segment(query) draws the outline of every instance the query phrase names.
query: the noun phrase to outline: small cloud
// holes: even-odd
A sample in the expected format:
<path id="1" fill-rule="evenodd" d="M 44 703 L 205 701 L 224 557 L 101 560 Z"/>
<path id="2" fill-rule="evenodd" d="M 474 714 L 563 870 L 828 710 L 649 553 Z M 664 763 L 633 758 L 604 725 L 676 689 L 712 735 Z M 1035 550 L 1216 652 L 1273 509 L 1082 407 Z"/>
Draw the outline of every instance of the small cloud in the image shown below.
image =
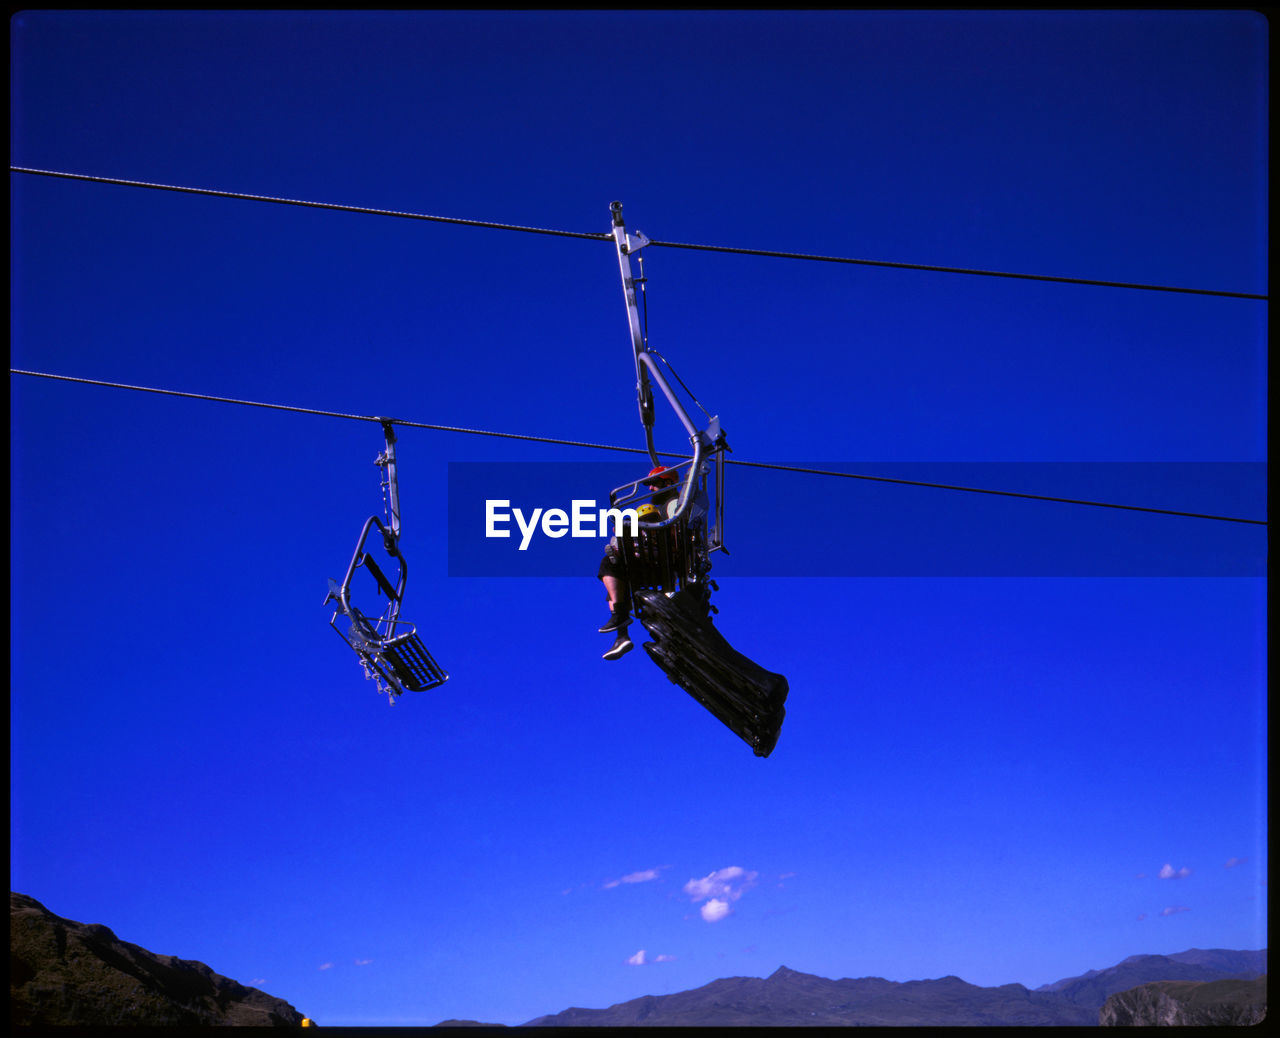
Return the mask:
<path id="1" fill-rule="evenodd" d="M 1137 921 L 1144 921 L 1147 917 L 1147 913 L 1143 912 L 1145 913 L 1140 913 L 1137 917 Z"/>
<path id="2" fill-rule="evenodd" d="M 648 957 L 646 950 L 642 949 L 626 960 L 627 965 L 640 966 L 655 963 L 667 962 L 675 960 L 675 956 L 664 954 L 659 954 L 651 958 Z"/>
<path id="3" fill-rule="evenodd" d="M 1247 861 L 1248 859 L 1244 857 L 1232 857 L 1225 862 L 1223 868 L 1232 868 Z"/>
<path id="4" fill-rule="evenodd" d="M 712 898 L 702 905 L 700 912 L 703 919 L 710 923 L 719 921 L 731 913 L 730 905 L 725 901 L 716 898 Z"/>
<path id="5" fill-rule="evenodd" d="M 658 879 L 661 869 L 670 866 L 663 866 L 630 873 L 619 878 L 606 881 L 603 885 L 605 889 L 612 889 L 624 884 L 632 884 L 646 882 Z"/>
<path id="6" fill-rule="evenodd" d="M 1191 870 L 1185 867 L 1175 870 L 1171 864 L 1166 863 L 1161 869 L 1159 873 L 1159 878 L 1164 879 L 1178 879 L 1185 878 L 1191 874 Z"/>
<path id="7" fill-rule="evenodd" d="M 1148 878 L 1148 874 L 1143 872 L 1139 872 L 1141 873 L 1136 874 L 1135 878 L 1139 879 L 1143 879 Z"/>
<path id="8" fill-rule="evenodd" d="M 371 964 L 373 960 L 371 959 L 354 959 L 354 965 L 359 966 L 363 966 Z"/>
<path id="9" fill-rule="evenodd" d="M 1161 916 L 1168 916 L 1184 912 L 1191 911 L 1187 906 L 1173 906 L 1171 907 L 1167 907 L 1160 912 Z"/>
<path id="10" fill-rule="evenodd" d="M 748 871 L 739 866 L 731 866 L 726 868 L 714 871 L 701 879 L 690 879 L 682 889 L 695 903 L 710 898 L 725 901 L 736 901 L 756 883 L 758 872 Z"/>
<path id="11" fill-rule="evenodd" d="M 328 962 L 321 964 L 318 968 L 322 971 L 328 970 L 333 968 L 333 962 Z"/>
<path id="12" fill-rule="evenodd" d="M 266 983 L 267 983 L 266 978 L 253 978 L 249 983 L 249 987 L 257 987 Z"/>

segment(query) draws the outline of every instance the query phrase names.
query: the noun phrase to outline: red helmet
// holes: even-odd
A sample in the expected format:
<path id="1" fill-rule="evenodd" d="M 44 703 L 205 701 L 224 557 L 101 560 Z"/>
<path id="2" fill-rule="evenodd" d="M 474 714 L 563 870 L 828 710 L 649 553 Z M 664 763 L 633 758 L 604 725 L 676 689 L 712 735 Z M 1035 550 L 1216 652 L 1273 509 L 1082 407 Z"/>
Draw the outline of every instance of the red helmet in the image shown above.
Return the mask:
<path id="1" fill-rule="evenodd" d="M 645 482 L 649 487 L 659 488 L 675 484 L 679 479 L 679 475 L 675 471 L 669 470 L 664 466 L 660 464 L 651 470 Z"/>

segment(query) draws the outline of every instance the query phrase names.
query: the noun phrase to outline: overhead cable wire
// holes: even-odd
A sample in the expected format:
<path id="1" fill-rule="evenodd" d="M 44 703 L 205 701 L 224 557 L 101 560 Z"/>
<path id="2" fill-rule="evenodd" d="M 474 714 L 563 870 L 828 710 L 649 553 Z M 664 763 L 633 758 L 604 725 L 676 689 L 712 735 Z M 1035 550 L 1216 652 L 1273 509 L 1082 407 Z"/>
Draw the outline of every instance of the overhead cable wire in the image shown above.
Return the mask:
<path id="1" fill-rule="evenodd" d="M 656 240 L 649 240 L 647 246 L 787 259 L 1057 283 L 1267 301 L 1269 296 L 1264 294 L 1013 272 L 961 267 L 844 257 L 817 254 Z M 580 232 L 335 203 L 320 202 L 203 188 L 199 188 L 30 168 L 10 165 L 10 172 L 66 179 L 321 209 L 572 238 L 613 242 L 613 235 L 606 233 Z"/>
<path id="2" fill-rule="evenodd" d="M 812 254 L 651 240 L 647 245 L 692 250 L 845 264 L 862 265 L 901 269 L 1092 286 L 1259 300 L 1269 300 L 1269 295 L 1173 286 L 998 271 L 981 269 L 840 257 Z"/>
<path id="3" fill-rule="evenodd" d="M 441 216 L 361 206 L 303 200 L 202 188 L 198 188 L 11 166 L 9 171 L 52 177 L 234 199 L 264 202 L 285 205 L 401 218 L 565 237 L 612 241 L 612 234 L 575 232 L 477 220 Z"/>
<path id="4" fill-rule="evenodd" d="M 646 449 L 526 434 L 504 432 L 326 410 L 135 385 L 11 368 L 10 375 L 21 375 L 88 385 L 321 416 L 423 429 L 637 454 L 649 454 Z M 726 459 L 726 464 L 807 474 L 1017 498 L 1264 526 L 1269 521 L 1254 519 L 1027 493 L 844 472 L 773 463 Z M 657 452 L 664 457 L 685 458 L 689 456 L 668 452 Z"/>
<path id="5" fill-rule="evenodd" d="M 1126 510 L 1256 525 L 1267 525 L 1269 521 L 1131 505 L 974 487 L 869 475 L 771 463 L 727 459 L 727 463 L 750 467 L 782 470 L 797 473 L 877 481 L 886 483 L 1019 498 L 1079 505 Z"/>
<path id="6" fill-rule="evenodd" d="M 632 448 L 572 440 L 427 423 L 382 416 L 371 416 L 272 403 L 112 382 L 11 368 L 9 373 L 62 381 L 200 400 L 366 422 L 389 423 L 405 427 L 547 443 L 558 445 L 644 454 L 649 453 L 641 448 Z"/>

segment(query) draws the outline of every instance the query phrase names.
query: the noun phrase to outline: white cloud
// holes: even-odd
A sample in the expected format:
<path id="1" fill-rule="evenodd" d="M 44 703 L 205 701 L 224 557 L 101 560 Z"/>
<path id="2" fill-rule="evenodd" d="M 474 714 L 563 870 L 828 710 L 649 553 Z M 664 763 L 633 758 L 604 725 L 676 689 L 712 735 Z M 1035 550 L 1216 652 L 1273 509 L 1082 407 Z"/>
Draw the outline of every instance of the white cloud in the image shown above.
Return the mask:
<path id="1" fill-rule="evenodd" d="M 1247 860 L 1247 858 L 1241 857 L 1233 857 L 1224 862 L 1224 868 L 1232 868 L 1242 863 Z"/>
<path id="2" fill-rule="evenodd" d="M 727 902 L 736 901 L 749 889 L 754 886 L 758 875 L 756 871 L 748 871 L 739 866 L 732 866 L 712 872 L 702 879 L 690 879 L 682 889 L 695 902 L 701 901 L 711 898 Z"/>
<path id="3" fill-rule="evenodd" d="M 1176 870 L 1170 864 L 1166 863 L 1161 869 L 1159 873 L 1159 878 L 1164 879 L 1176 879 L 1185 878 L 1191 874 L 1191 870 L 1186 867 Z"/>
<path id="4" fill-rule="evenodd" d="M 703 904 L 700 911 L 703 919 L 709 923 L 718 921 L 731 913 L 730 905 L 725 901 L 716 898 L 712 898 Z"/>
<path id="5" fill-rule="evenodd" d="M 320 971 L 328 970 L 333 968 L 333 962 L 328 962 L 322 964 L 318 967 Z"/>
<path id="6" fill-rule="evenodd" d="M 371 964 L 373 960 L 369 959 L 356 959 L 353 963 L 357 966 L 362 966 Z"/>
<path id="7" fill-rule="evenodd" d="M 1168 916 L 1191 910 L 1185 906 L 1173 906 L 1171 907 L 1167 907 L 1160 912 L 1161 916 Z"/>
<path id="8" fill-rule="evenodd" d="M 667 962 L 675 960 L 675 956 L 664 954 L 659 954 L 651 958 L 648 957 L 646 950 L 642 949 L 626 960 L 627 965 L 640 966 L 655 963 Z"/>
<path id="9" fill-rule="evenodd" d="M 623 884 L 632 884 L 646 882 L 658 879 L 661 869 L 669 866 L 663 866 L 630 873 L 619 878 L 606 881 L 603 885 L 605 889 L 611 889 Z"/>

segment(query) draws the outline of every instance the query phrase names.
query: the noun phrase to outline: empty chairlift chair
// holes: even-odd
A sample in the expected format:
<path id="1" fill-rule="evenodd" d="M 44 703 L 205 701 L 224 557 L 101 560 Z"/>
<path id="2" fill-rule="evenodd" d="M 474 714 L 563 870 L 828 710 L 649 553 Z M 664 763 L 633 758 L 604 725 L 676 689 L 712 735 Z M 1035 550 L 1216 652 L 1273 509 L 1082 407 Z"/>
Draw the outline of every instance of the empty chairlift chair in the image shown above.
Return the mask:
<path id="1" fill-rule="evenodd" d="M 330 579 L 325 604 L 336 603 L 330 625 L 358 655 L 367 679 L 373 680 L 379 691 L 388 693 L 390 702 L 406 691 L 424 691 L 443 685 L 450 677 L 435 661 L 412 624 L 399 618 L 407 579 L 407 563 L 399 547 L 400 517 L 392 421 L 383 419 L 386 449 L 375 462 L 384 472 L 383 487 L 390 505 L 389 526 L 375 515 L 366 520 L 342 583 Z M 376 618 L 352 604 L 352 585 L 361 569 L 373 579 L 374 593 L 386 596 L 387 604 Z M 365 548 L 375 527 L 388 561 L 381 564 Z M 385 572 L 395 564 L 395 581 Z"/>

